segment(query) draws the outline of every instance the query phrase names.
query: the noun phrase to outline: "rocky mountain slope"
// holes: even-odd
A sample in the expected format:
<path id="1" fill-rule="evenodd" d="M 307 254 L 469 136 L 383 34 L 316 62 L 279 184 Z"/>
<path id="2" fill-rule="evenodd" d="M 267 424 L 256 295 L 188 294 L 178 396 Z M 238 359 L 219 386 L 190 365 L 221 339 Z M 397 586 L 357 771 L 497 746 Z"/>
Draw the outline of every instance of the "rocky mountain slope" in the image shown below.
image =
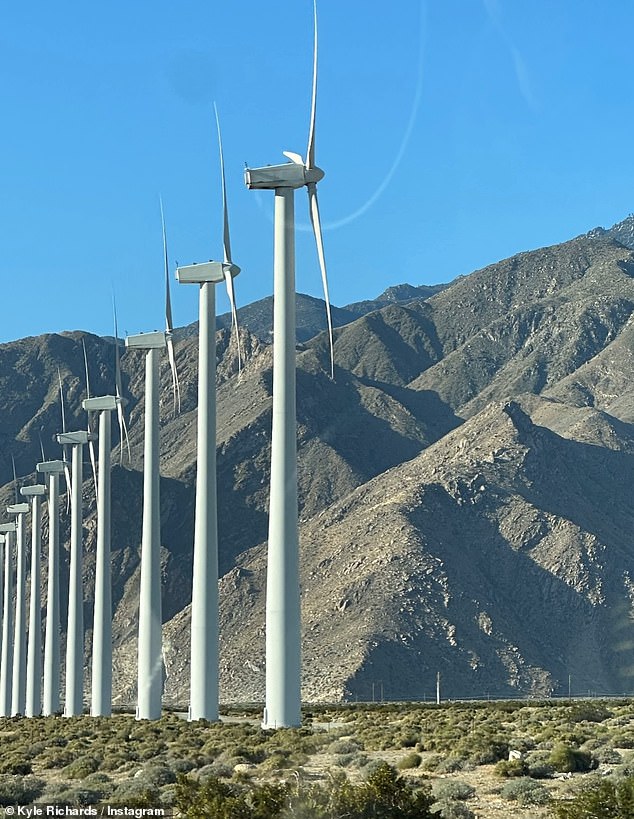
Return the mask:
<path id="1" fill-rule="evenodd" d="M 305 698 L 309 700 L 367 699 L 379 681 L 387 698 L 422 698 L 431 694 L 440 670 L 446 697 L 563 693 L 570 674 L 579 690 L 632 694 L 634 657 L 629 631 L 634 601 L 631 555 L 634 430 L 633 359 L 634 253 L 607 231 L 597 230 L 564 244 L 519 255 L 464 277 L 434 293 L 407 286 L 386 291 L 376 309 L 342 308 L 335 337 L 336 379 L 327 377 L 327 338 L 308 329 L 298 354 L 298 423 Z M 234 345 L 226 328 L 218 333 L 218 434 L 222 695 L 225 700 L 261 700 L 263 693 L 264 601 L 272 371 L 265 321 L 257 332 L 241 331 L 248 362 L 239 376 Z M 64 381 L 69 427 L 85 428 L 80 398 L 85 397 L 82 337 L 87 346 L 93 394 L 113 391 L 114 342 L 80 333 L 29 338 L 0 347 L 0 478 L 4 502 L 12 499 L 11 456 L 27 482 L 43 445 L 48 457 L 60 456 L 52 437 L 60 426 L 57 367 Z M 162 367 L 162 526 L 167 696 L 186 702 L 195 466 L 196 336 L 189 328 L 176 343 L 183 411 L 174 415 L 167 362 Z M 113 480 L 113 555 L 116 694 L 119 703 L 134 701 L 143 421 L 143 357 L 127 352 L 122 356 L 132 459 L 116 447 Z M 85 619 L 89 649 L 96 524 L 91 481 L 85 480 Z"/>

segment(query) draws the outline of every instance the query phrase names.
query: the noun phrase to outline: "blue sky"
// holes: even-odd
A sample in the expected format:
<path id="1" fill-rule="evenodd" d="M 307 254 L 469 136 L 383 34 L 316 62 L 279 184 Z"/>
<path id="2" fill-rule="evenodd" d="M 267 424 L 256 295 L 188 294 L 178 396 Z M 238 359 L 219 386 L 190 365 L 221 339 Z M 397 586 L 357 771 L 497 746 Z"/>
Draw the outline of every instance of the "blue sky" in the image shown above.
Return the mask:
<path id="1" fill-rule="evenodd" d="M 112 333 L 111 292 L 116 291 L 121 333 L 163 327 L 163 280 L 159 194 L 164 200 L 172 265 L 221 257 L 221 204 L 217 144 L 212 106 L 215 99 L 222 119 L 234 261 L 243 268 L 235 287 L 242 305 L 272 293 L 272 193 L 246 191 L 242 174 L 245 160 L 252 166 L 283 162 L 281 150 L 306 151 L 312 63 L 312 3 L 308 0 L 232 0 L 231 4 L 198 0 L 95 3 L 33 0 L 30 4 L 5 3 L 0 10 L 0 277 L 3 292 L 0 341 L 67 329 Z M 392 284 L 441 282 L 521 251 L 566 240 L 597 225 L 610 226 L 634 210 L 634 153 L 632 149 L 634 53 L 627 34 L 634 29 L 634 3 L 616 0 L 602 6 L 594 0 L 396 0 L 319 0 L 320 71 L 316 144 L 318 163 L 327 173 L 319 188 L 332 301 L 337 306 L 376 295 Z M 298 290 L 318 296 L 322 289 L 303 190 L 296 195 Z M 196 291 L 172 282 L 174 323 L 184 325 L 197 318 Z M 218 313 L 229 307 L 219 289 Z"/>

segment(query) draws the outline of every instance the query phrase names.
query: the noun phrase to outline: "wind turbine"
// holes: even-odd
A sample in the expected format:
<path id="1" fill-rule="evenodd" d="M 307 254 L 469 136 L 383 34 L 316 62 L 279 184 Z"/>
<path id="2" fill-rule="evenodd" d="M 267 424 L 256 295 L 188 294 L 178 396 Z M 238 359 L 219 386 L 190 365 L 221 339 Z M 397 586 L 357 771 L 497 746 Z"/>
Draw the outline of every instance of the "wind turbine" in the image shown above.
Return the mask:
<path id="1" fill-rule="evenodd" d="M 41 687 L 42 669 L 41 600 L 40 584 L 41 572 L 41 511 L 40 502 L 46 493 L 45 485 L 37 484 L 29 486 L 22 487 L 20 491 L 22 496 L 31 499 L 31 535 L 32 539 L 29 618 L 28 644 L 26 674 L 26 700 L 25 713 L 26 717 L 39 716 L 42 710 L 42 691 Z"/>
<path id="2" fill-rule="evenodd" d="M 115 333 L 116 354 L 115 359 L 115 379 L 117 395 L 113 396 L 89 397 L 82 402 L 83 409 L 89 414 L 93 412 L 99 413 L 99 463 L 98 478 L 95 482 L 97 491 L 97 536 L 92 654 L 91 716 L 110 716 L 112 709 L 112 612 L 111 549 L 111 413 L 122 411 L 123 399 L 118 396 L 120 377 L 119 369 L 118 340 Z M 88 385 L 88 366 L 86 360 L 86 380 Z"/>
<path id="3" fill-rule="evenodd" d="M 4 579 L 3 602 L 2 652 L 0 660 L 0 716 L 7 717 L 11 715 L 13 655 L 13 624 L 14 620 L 13 595 L 13 546 L 17 525 L 14 521 L 9 523 L 0 524 L 0 536 L 4 536 Z"/>
<path id="4" fill-rule="evenodd" d="M 36 466 L 37 472 L 48 476 L 48 516 L 49 530 L 47 596 L 45 641 L 44 654 L 43 704 L 43 716 L 55 715 L 60 709 L 60 601 L 59 578 L 59 480 L 67 465 L 61 460 L 41 461 Z"/>
<path id="5" fill-rule="evenodd" d="M 238 360 L 241 367 L 241 356 L 232 279 L 241 271 L 231 260 L 231 254 L 223 153 L 218 115 L 216 110 L 216 117 L 220 154 L 224 228 L 223 232 L 224 262 L 211 261 L 177 268 L 176 276 L 179 283 L 199 285 L 198 411 L 197 418 L 197 464 L 191 626 L 190 695 L 189 720 L 218 720 L 219 685 L 218 576 L 217 494 L 216 475 L 216 345 L 215 284 L 226 281 L 238 347 Z"/>
<path id="6" fill-rule="evenodd" d="M 144 482 L 139 611 L 137 719 L 159 719 L 161 714 L 163 683 L 162 638 L 162 619 L 160 553 L 161 543 L 160 520 L 159 371 L 160 350 L 167 349 L 172 373 L 175 410 L 179 405 L 179 388 L 172 339 L 173 330 L 167 259 L 167 247 L 165 229 L 163 220 L 163 239 L 165 262 L 166 302 L 166 331 L 157 331 L 128 336 L 125 342 L 127 348 L 146 350 L 145 375 Z"/>
<path id="7" fill-rule="evenodd" d="M 310 216 L 315 237 L 324 290 L 330 346 L 330 375 L 334 378 L 333 333 L 321 226 L 316 187 L 325 174 L 315 163 L 315 132 L 317 77 L 317 14 L 315 1 L 313 5 L 314 35 L 312 101 L 306 162 L 298 153 L 284 152 L 290 163 L 245 170 L 245 183 L 249 189 L 273 189 L 275 194 L 274 253 L 273 419 L 272 432 L 266 604 L 266 702 L 262 727 L 268 728 L 300 726 L 301 722 L 301 629 L 297 485 L 296 376 L 294 190 L 307 186 Z"/>
<path id="8" fill-rule="evenodd" d="M 4 570 L 4 564 L 5 544 L 6 534 L 0 534 L 0 611 L 3 612 L 4 602 L 3 598 Z M 0 662 L 1 664 L 2 648 L 2 632 L 0 627 Z"/>
<path id="9" fill-rule="evenodd" d="M 63 446 L 71 445 L 71 467 L 72 471 L 71 490 L 71 533 L 66 657 L 66 682 L 64 716 L 77 716 L 83 714 L 83 669 L 84 637 L 82 560 L 82 521 L 83 447 L 97 436 L 86 431 L 76 431 L 57 434 L 57 442 Z"/>
<path id="10" fill-rule="evenodd" d="M 16 517 L 17 525 L 16 585 L 16 601 L 14 631 L 14 646 L 11 709 L 11 716 L 24 715 L 26 702 L 26 618 L 25 614 L 26 592 L 26 540 L 25 517 L 29 510 L 29 503 L 15 503 L 7 507 L 7 512 Z"/>

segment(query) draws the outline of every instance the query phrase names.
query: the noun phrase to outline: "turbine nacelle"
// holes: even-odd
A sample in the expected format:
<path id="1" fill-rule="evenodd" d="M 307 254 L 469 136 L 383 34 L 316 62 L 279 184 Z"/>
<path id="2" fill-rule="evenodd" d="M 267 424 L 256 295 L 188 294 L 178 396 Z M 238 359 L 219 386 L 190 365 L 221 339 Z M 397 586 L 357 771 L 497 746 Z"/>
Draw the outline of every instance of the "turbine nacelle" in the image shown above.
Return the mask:
<path id="1" fill-rule="evenodd" d="M 178 267 L 176 271 L 176 278 L 179 283 L 189 283 L 193 284 L 212 283 L 216 284 L 225 281 L 228 274 L 233 278 L 239 274 L 240 268 L 236 265 L 230 262 L 210 261 L 203 263 L 196 263 L 186 266 Z"/>
<path id="2" fill-rule="evenodd" d="M 20 488 L 20 494 L 25 497 L 31 497 L 44 496 L 46 493 L 46 488 L 43 484 L 33 485 Z"/>
<path id="3" fill-rule="evenodd" d="M 245 168 L 245 183 L 248 189 L 265 189 L 288 188 L 296 189 L 319 182 L 325 176 L 324 171 L 317 167 L 307 168 L 300 155 L 289 152 L 284 153 L 293 161 L 277 165 L 271 165 L 256 169 Z"/>
<path id="4" fill-rule="evenodd" d="M 18 515 L 27 513 L 30 511 L 30 507 L 28 503 L 15 503 L 7 506 L 7 514 Z"/>
<path id="5" fill-rule="evenodd" d="M 82 445 L 86 444 L 90 441 L 96 440 L 97 435 L 86 431 L 78 431 L 74 432 L 66 432 L 56 435 L 59 444 L 64 445 L 75 445 L 79 444 Z"/>
<path id="6" fill-rule="evenodd" d="M 54 460 L 52 461 L 45 461 L 36 464 L 36 471 L 39 473 L 59 474 L 63 473 L 66 466 L 67 466 L 66 462 L 59 460 Z"/>
<path id="7" fill-rule="evenodd" d="M 151 349 L 164 349 L 167 345 L 167 335 L 169 334 L 164 331 L 155 331 L 151 332 L 137 334 L 126 337 L 125 342 L 126 348 L 150 350 Z"/>
<path id="8" fill-rule="evenodd" d="M 124 399 L 118 398 L 114 396 L 108 395 L 107 396 L 93 397 L 82 401 L 82 408 L 87 412 L 113 411 L 116 410 L 118 405 L 127 403 Z"/>

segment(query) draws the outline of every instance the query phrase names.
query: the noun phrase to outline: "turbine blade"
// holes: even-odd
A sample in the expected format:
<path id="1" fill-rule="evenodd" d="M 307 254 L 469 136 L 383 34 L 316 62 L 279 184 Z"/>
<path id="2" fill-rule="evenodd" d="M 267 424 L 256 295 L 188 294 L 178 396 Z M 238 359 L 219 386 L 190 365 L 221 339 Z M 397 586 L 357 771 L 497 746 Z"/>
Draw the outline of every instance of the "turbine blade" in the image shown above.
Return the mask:
<path id="1" fill-rule="evenodd" d="M 16 470 L 15 459 L 13 455 L 11 457 L 12 461 L 13 477 L 14 491 L 15 503 L 17 504 L 19 501 L 19 496 L 17 476 Z"/>
<path id="2" fill-rule="evenodd" d="M 92 468 L 95 491 L 95 498 L 97 498 L 98 490 L 97 472 L 96 453 L 95 455 L 94 441 L 90 440 L 88 443 L 90 459 Z M 88 361 L 85 340 L 86 339 L 82 338 L 82 343 L 85 367 L 86 388 L 87 392 L 87 398 L 91 399 Z M 87 431 L 89 435 L 91 432 L 91 416 L 90 412 L 87 412 Z"/>
<path id="3" fill-rule="evenodd" d="M 323 285 L 329 338 L 331 374 L 331 377 L 334 381 L 334 352 L 333 329 L 328 284 L 320 216 L 317 196 L 316 183 L 311 183 L 307 186 L 308 190 L 310 216 L 313 228 L 316 244 Z"/>
<path id="4" fill-rule="evenodd" d="M 82 343 L 84 360 L 85 368 L 85 374 L 87 394 L 87 398 L 89 399 L 91 398 L 90 387 L 89 375 L 89 371 L 86 346 L 84 337 L 82 339 Z"/>
<path id="5" fill-rule="evenodd" d="M 122 402 L 122 386 L 119 345 L 118 326 L 115 297 L 113 293 L 113 310 L 115 345 L 115 397 L 117 400 L 117 413 L 120 437 L 120 464 L 122 464 L 123 458 L 123 449 L 124 439 L 127 446 L 129 464 L 131 461 L 131 452 L 127 427 L 124 414 Z"/>
<path id="6" fill-rule="evenodd" d="M 67 493 L 67 514 L 69 511 L 72 491 L 71 476 L 68 462 L 66 445 L 62 445 L 62 458 L 64 462 L 64 470 L 65 482 Z M 64 404 L 62 378 L 60 369 L 58 366 L 58 377 L 61 409 L 62 431 L 64 433 L 66 432 L 65 409 Z"/>
<path id="7" fill-rule="evenodd" d="M 72 481 L 70 469 L 67 456 L 67 447 L 63 445 L 63 451 L 64 471 L 65 481 L 67 492 L 66 507 L 67 515 L 70 511 L 72 491 Z"/>
<path id="8" fill-rule="evenodd" d="M 313 66 L 312 93 L 310 122 L 306 164 L 309 169 L 315 167 L 315 131 L 316 109 L 317 87 L 317 60 L 318 46 L 317 23 L 317 9 L 316 0 L 313 0 L 314 35 Z"/>
<path id="9" fill-rule="evenodd" d="M 282 151 L 283 155 L 290 159 L 294 163 L 303 166 L 305 165 L 303 158 L 297 153 L 289 151 Z"/>
<path id="10" fill-rule="evenodd" d="M 61 372 L 58 366 L 58 378 L 60 399 L 61 411 L 62 428 L 62 432 L 65 433 L 66 431 L 65 410 L 63 394 L 63 390 Z"/>
<path id="11" fill-rule="evenodd" d="M 225 263 L 231 263 L 231 252 L 230 241 L 229 222 L 226 189 L 225 171 L 221 132 L 218 111 L 214 101 L 214 109 L 217 129 L 220 159 L 221 180 L 223 212 L 223 239 L 224 259 Z"/>
<path id="12" fill-rule="evenodd" d="M 237 345 L 239 374 L 242 372 L 242 353 L 239 332 L 238 320 L 233 279 L 232 275 L 229 271 L 225 271 L 225 279 L 228 297 L 230 302 L 232 318 L 232 328 L 234 331 Z"/>
<path id="13" fill-rule="evenodd" d="M 43 442 L 42 435 L 42 429 L 41 427 L 38 434 L 41 452 L 42 462 L 45 462 L 46 460 Z"/>
<path id="14" fill-rule="evenodd" d="M 172 336 L 173 330 L 173 324 L 169 278 L 169 266 L 166 231 L 164 213 L 162 200 L 160 200 L 164 257 L 164 265 L 166 292 L 165 315 L 166 313 L 166 341 L 168 356 L 172 377 L 172 381 L 174 401 L 174 413 L 180 412 L 181 407 L 180 388 L 177 370 Z"/>

